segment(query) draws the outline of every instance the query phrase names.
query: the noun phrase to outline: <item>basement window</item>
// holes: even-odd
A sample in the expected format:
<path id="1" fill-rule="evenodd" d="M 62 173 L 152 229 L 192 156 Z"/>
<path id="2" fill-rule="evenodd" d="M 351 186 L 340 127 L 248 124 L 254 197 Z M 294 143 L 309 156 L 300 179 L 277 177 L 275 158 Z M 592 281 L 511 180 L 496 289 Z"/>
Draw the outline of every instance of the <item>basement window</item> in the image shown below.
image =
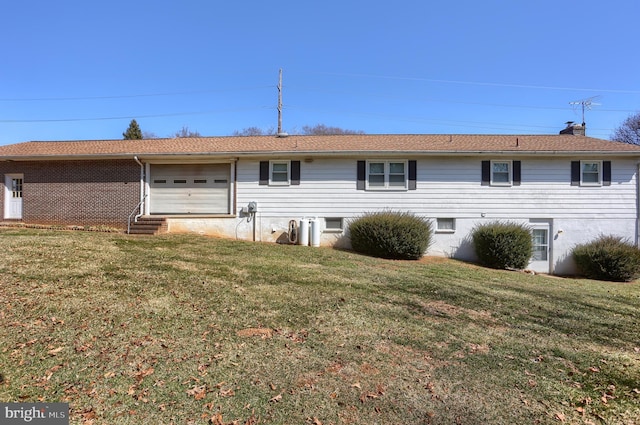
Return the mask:
<path id="1" fill-rule="evenodd" d="M 436 232 L 441 233 L 454 233 L 455 231 L 455 219 L 453 218 L 437 218 L 436 221 Z"/>
<path id="2" fill-rule="evenodd" d="M 325 218 L 325 232 L 333 232 L 338 233 L 343 231 L 343 218 L 337 217 L 329 217 Z"/>

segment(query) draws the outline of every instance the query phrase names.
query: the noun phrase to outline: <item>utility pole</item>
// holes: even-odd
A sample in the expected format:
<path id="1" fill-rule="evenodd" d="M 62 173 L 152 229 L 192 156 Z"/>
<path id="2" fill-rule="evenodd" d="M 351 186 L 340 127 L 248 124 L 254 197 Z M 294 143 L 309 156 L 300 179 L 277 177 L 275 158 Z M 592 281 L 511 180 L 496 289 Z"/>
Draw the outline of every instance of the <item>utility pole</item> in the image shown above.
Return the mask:
<path id="1" fill-rule="evenodd" d="M 277 107 L 278 113 L 278 118 L 277 135 L 279 136 L 284 135 L 282 128 L 282 69 L 280 69 L 279 72 L 279 80 L 277 88 L 278 88 L 278 103 Z"/>

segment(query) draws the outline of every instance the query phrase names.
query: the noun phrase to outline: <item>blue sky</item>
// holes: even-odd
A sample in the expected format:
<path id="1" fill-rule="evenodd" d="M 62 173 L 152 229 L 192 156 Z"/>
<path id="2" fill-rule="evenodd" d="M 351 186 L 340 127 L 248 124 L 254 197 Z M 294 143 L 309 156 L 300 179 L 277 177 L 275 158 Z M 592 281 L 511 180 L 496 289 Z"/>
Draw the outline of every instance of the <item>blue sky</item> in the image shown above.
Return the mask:
<path id="1" fill-rule="evenodd" d="M 581 109 L 569 103 L 597 97 L 586 115 L 588 135 L 607 139 L 626 117 L 640 110 L 640 57 L 638 53 L 640 4 L 637 0 L 483 0 L 436 1 L 410 0 L 383 2 L 336 0 L 313 1 L 105 0 L 22 0 L 3 3 L 0 48 L 4 58 L 0 67 L 0 145 L 31 140 L 119 139 L 133 117 L 143 130 L 165 138 L 185 126 L 206 136 L 228 135 L 248 127 L 276 128 L 278 69 L 283 69 L 283 128 L 291 134 L 301 131 L 302 126 L 320 124 L 376 133 L 556 134 L 567 121 L 582 121 Z"/>

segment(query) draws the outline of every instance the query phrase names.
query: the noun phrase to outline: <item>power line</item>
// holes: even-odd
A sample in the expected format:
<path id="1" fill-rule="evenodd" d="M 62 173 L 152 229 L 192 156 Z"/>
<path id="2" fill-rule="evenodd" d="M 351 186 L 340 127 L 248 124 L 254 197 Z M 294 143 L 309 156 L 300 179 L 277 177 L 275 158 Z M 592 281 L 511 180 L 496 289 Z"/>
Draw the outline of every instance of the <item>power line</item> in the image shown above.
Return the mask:
<path id="1" fill-rule="evenodd" d="M 552 110 L 567 111 L 566 107 L 524 105 L 506 104 L 502 104 L 478 102 L 460 101 L 439 99 L 421 98 L 413 98 L 410 100 L 417 102 L 445 103 L 452 104 L 498 107 L 507 108 L 533 109 L 540 110 Z M 342 91 L 331 91 L 319 89 L 302 87 L 302 90 L 298 92 L 315 92 L 338 95 L 347 95 L 353 97 L 357 95 L 362 95 L 368 97 L 372 97 L 382 99 L 407 100 L 406 97 L 383 95 L 379 95 L 368 93 L 357 93 Z M 628 109 L 599 109 L 599 111 L 608 112 L 625 112 L 632 113 L 636 110 Z"/>
<path id="2" fill-rule="evenodd" d="M 310 108 L 287 105 L 294 109 L 322 112 L 338 113 L 342 116 L 346 115 L 374 117 L 380 119 L 396 121 L 424 123 L 436 126 L 449 126 L 465 128 L 474 128 L 488 130 L 503 130 L 524 131 L 528 129 L 538 129 L 545 134 L 552 132 L 558 131 L 558 127 L 554 126 L 549 126 L 533 125 L 529 124 L 525 125 L 514 125 L 510 123 L 504 123 L 472 121 L 465 121 L 434 119 L 421 117 L 401 116 L 385 114 L 380 114 L 356 112 L 347 110 L 330 110 L 314 108 Z M 603 132 L 612 130 L 606 129 L 591 128 L 588 130 Z"/>
<path id="3" fill-rule="evenodd" d="M 251 110 L 270 109 L 274 109 L 271 107 L 263 106 L 261 107 L 237 108 L 220 109 L 216 110 L 202 111 L 184 112 L 160 114 L 135 115 L 103 117 L 85 118 L 72 118 L 50 119 L 0 119 L 0 123 L 37 123 L 70 122 L 93 121 L 121 120 L 126 119 L 155 118 L 171 117 L 176 116 L 203 115 L 225 112 L 235 112 Z"/>
<path id="4" fill-rule="evenodd" d="M 335 73 L 325 72 L 317 72 L 317 74 L 354 77 L 359 77 L 387 79 L 433 82 L 438 83 L 457 84 L 487 86 L 534 89 L 573 91 L 605 92 L 609 93 L 640 94 L 640 90 L 629 90 L 598 88 L 570 87 L 534 85 L 506 83 L 470 81 L 458 80 L 434 79 L 418 77 L 408 77 L 381 75 L 365 74 Z"/>
<path id="5" fill-rule="evenodd" d="M 43 101 L 62 101 L 95 100 L 121 99 L 134 98 L 157 97 L 174 96 L 200 94 L 221 92 L 242 91 L 248 91 L 268 88 L 272 88 L 275 86 L 270 85 L 268 86 L 262 86 L 227 89 L 215 89 L 187 91 L 173 92 L 167 92 L 144 94 L 118 95 L 100 96 L 72 97 L 59 97 L 13 98 L 0 98 L 0 101 L 5 102 L 20 102 Z"/>

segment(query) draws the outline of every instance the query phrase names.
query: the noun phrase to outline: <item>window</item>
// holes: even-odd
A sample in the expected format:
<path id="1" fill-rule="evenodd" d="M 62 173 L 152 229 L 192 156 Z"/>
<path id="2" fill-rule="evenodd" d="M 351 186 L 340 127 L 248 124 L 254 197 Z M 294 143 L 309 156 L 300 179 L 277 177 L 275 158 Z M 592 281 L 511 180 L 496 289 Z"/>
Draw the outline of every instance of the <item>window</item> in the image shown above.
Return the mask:
<path id="1" fill-rule="evenodd" d="M 270 184 L 281 185 L 289 185 L 289 162 L 287 161 L 278 162 L 272 161 L 270 164 Z"/>
<path id="2" fill-rule="evenodd" d="M 453 218 L 437 218 L 436 223 L 436 232 L 447 233 L 451 233 L 455 232 L 455 219 Z"/>
<path id="3" fill-rule="evenodd" d="M 571 161 L 571 184 L 575 186 L 611 186 L 611 161 L 587 160 L 583 160 L 581 161 Z"/>
<path id="4" fill-rule="evenodd" d="M 532 229 L 532 261 L 548 261 L 548 250 L 549 246 L 548 239 L 548 229 Z"/>
<path id="5" fill-rule="evenodd" d="M 22 192 L 23 194 L 23 179 L 21 178 L 13 178 L 12 181 L 12 198 L 21 198 L 23 197 Z"/>
<path id="6" fill-rule="evenodd" d="M 356 172 L 357 176 L 356 183 L 356 190 L 417 190 L 417 160 L 405 160 L 375 160 L 367 161 L 358 159 Z"/>
<path id="7" fill-rule="evenodd" d="M 367 187 L 370 189 L 407 189 L 407 161 L 369 161 L 367 164 Z"/>
<path id="8" fill-rule="evenodd" d="M 498 160 L 490 161 L 486 160 L 481 162 L 481 184 L 488 186 L 519 186 L 521 183 L 521 161 L 515 160 Z"/>
<path id="9" fill-rule="evenodd" d="M 275 160 L 273 161 L 260 161 L 259 166 L 259 185 L 265 185 L 283 186 L 294 185 L 300 185 L 300 161 Z"/>
<path id="10" fill-rule="evenodd" d="M 511 185 L 511 161 L 491 161 L 491 185 Z"/>
<path id="11" fill-rule="evenodd" d="M 601 162 L 597 161 L 589 162 L 585 161 L 581 161 L 581 185 L 601 185 Z"/>
<path id="12" fill-rule="evenodd" d="M 325 232 L 342 232 L 343 230 L 343 219 L 338 217 L 328 217 L 326 218 L 325 219 Z"/>

